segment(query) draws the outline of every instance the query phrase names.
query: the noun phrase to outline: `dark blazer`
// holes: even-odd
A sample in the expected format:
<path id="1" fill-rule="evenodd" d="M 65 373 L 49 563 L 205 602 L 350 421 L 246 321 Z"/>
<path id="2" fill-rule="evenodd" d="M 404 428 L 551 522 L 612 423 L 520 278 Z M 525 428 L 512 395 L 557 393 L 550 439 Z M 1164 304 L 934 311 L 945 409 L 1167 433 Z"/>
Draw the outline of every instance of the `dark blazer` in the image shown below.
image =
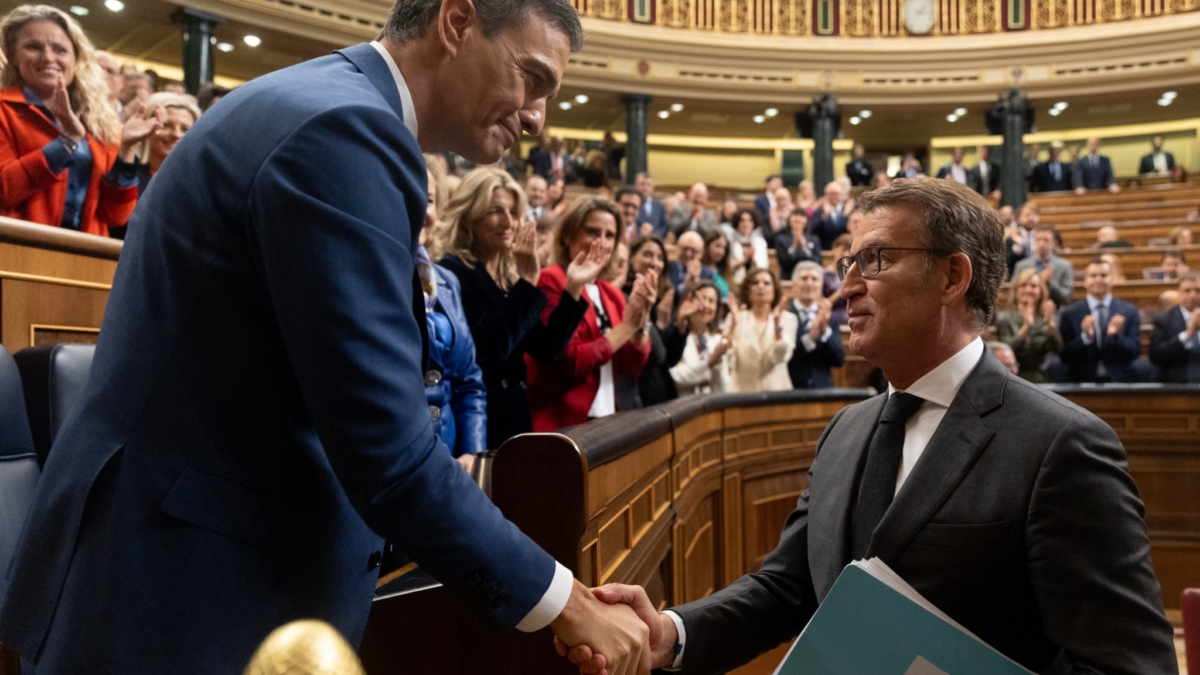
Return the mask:
<path id="1" fill-rule="evenodd" d="M 539 602 L 554 573 L 554 560 L 503 518 L 434 436 L 422 381 L 424 316 L 412 258 L 425 212 L 427 182 L 421 150 L 402 122 L 401 100 L 386 63 L 370 45 L 362 44 L 261 77 L 239 88 L 206 114 L 177 145 L 135 211 L 109 299 L 88 383 L 55 440 L 39 484 L 0 618 L 0 638 L 46 674 L 88 672 L 204 674 L 241 672 L 260 640 L 278 625 L 300 618 L 322 618 L 356 644 L 367 620 L 385 536 L 495 624 L 512 628 Z"/>
<path id="2" fill-rule="evenodd" d="M 1200 349 L 1194 348 L 1189 350 L 1179 339 L 1179 335 L 1187 329 L 1180 307 L 1174 307 L 1153 319 L 1149 354 L 1151 362 L 1159 368 L 1159 381 L 1165 383 L 1183 383 L 1200 384 Z"/>
<path id="3" fill-rule="evenodd" d="M 786 307 L 799 321 L 795 347 L 792 357 L 788 363 L 788 369 L 794 389 L 830 388 L 834 386 L 831 368 L 843 366 L 845 359 L 844 351 L 841 339 L 840 325 L 836 318 L 831 317 L 829 324 L 830 334 L 828 340 L 816 342 L 815 350 L 807 352 L 799 337 L 805 335 L 811 328 L 811 322 L 800 320 L 800 316 L 793 303 L 788 303 Z"/>
<path id="4" fill-rule="evenodd" d="M 1091 190 L 1107 189 L 1115 180 L 1110 160 L 1107 156 L 1099 156 L 1095 166 L 1091 163 L 1090 154 L 1077 159 L 1073 180 L 1076 187 L 1081 187 Z"/>
<path id="5" fill-rule="evenodd" d="M 820 241 L 822 250 L 826 251 L 831 250 L 833 241 L 842 234 L 846 233 L 850 213 L 845 210 L 846 203 L 842 203 L 840 211 L 831 211 L 828 215 L 823 208 L 819 208 L 814 211 L 810 219 L 810 233 L 816 236 Z"/>
<path id="6" fill-rule="evenodd" d="M 1039 163 L 1034 169 L 1030 177 L 1030 191 L 1035 192 L 1064 191 L 1073 189 L 1073 179 L 1074 169 L 1071 164 L 1061 161 L 1057 162 L 1059 169 L 1059 179 L 1055 179 L 1053 169 L 1050 162 Z"/>
<path id="7" fill-rule="evenodd" d="M 974 168 L 969 168 L 964 167 L 964 172 L 967 186 L 974 190 L 978 191 L 978 176 Z M 949 179 L 953 180 L 952 163 L 948 162 L 941 167 L 936 175 L 937 179 Z"/>
<path id="8" fill-rule="evenodd" d="M 754 207 L 765 219 L 769 218 L 771 209 L 771 202 L 766 194 L 761 194 L 754 200 Z"/>
<path id="9" fill-rule="evenodd" d="M 1109 319 L 1119 314 L 1125 317 L 1125 323 L 1121 332 L 1115 336 L 1104 336 L 1103 347 L 1099 347 L 1094 339 L 1090 345 L 1084 344 L 1081 329 L 1082 320 L 1091 313 L 1086 299 L 1076 302 L 1062 311 L 1060 322 L 1063 344 L 1061 359 L 1067 366 L 1070 382 L 1096 382 L 1098 378 L 1098 367 L 1103 364 L 1112 382 L 1133 382 L 1137 379 L 1131 365 L 1140 353 L 1140 321 L 1136 305 L 1113 297 L 1108 312 Z M 1103 329 L 1097 326 L 1097 332 Z"/>
<path id="10" fill-rule="evenodd" d="M 656 199 L 644 200 L 642 208 L 639 210 L 638 223 L 650 223 L 653 229 L 653 234 L 661 238 L 665 238 L 669 230 L 665 207 L 662 202 Z"/>
<path id="11" fill-rule="evenodd" d="M 846 175 L 850 180 L 852 186 L 869 186 L 874 176 L 874 171 L 870 165 L 865 160 L 857 159 L 853 159 L 845 165 L 845 171 Z"/>
<path id="12" fill-rule="evenodd" d="M 1148 153 L 1141 158 L 1139 164 L 1139 174 L 1144 174 L 1157 172 L 1154 165 L 1154 153 Z M 1166 166 L 1168 171 L 1175 169 L 1175 160 L 1173 154 L 1168 152 L 1164 152 Z"/>
<path id="13" fill-rule="evenodd" d="M 527 394 L 525 353 L 540 361 L 549 363 L 561 356 L 588 308 L 585 299 L 575 300 L 564 292 L 545 323 L 539 317 L 548 303 L 546 295 L 534 286 L 521 279 L 506 293 L 500 289 L 482 265 L 469 266 L 454 255 L 446 255 L 438 262 L 458 275 L 463 287 L 463 307 L 475 343 L 477 360 L 482 370 L 487 393 L 488 448 L 495 449 L 511 436 L 532 431 L 533 427 Z"/>
<path id="14" fill-rule="evenodd" d="M 971 183 L 971 187 L 984 196 L 988 196 L 994 191 L 1000 189 L 1001 175 L 1001 168 L 999 164 L 990 161 L 988 162 L 989 172 L 986 183 L 978 165 L 970 169 L 968 179 Z"/>
<path id="15" fill-rule="evenodd" d="M 684 284 L 687 276 L 687 271 L 685 266 L 677 260 L 672 260 L 667 262 L 666 273 L 675 290 L 676 296 L 676 305 L 681 302 L 685 294 Z M 701 271 L 699 277 L 702 280 L 712 280 L 714 277 L 714 269 L 706 265 L 701 265 Z"/>
<path id="16" fill-rule="evenodd" d="M 773 244 L 780 271 L 780 279 L 789 281 L 796 265 L 803 261 L 811 261 L 822 265 L 821 241 L 814 235 L 809 234 L 803 235 L 803 241 L 797 244 L 793 233 L 782 231 L 775 235 L 775 239 Z"/>
<path id="17" fill-rule="evenodd" d="M 1003 654 L 1035 672 L 1044 672 L 1061 652 L 1076 674 L 1173 675 L 1178 672 L 1172 634 L 1149 556 L 1150 544 L 1143 518 L 1144 508 L 1127 468 L 1125 452 L 1113 429 L 1090 413 L 1056 395 L 1011 375 L 987 352 L 961 389 L 876 531 L 867 556 L 878 557 L 942 611 Z M 887 398 L 881 395 L 839 411 L 821 437 L 805 490 L 787 521 L 779 544 L 759 569 L 709 597 L 674 609 L 684 621 L 687 636 L 682 672 L 689 675 L 721 674 L 794 637 L 806 624 L 849 560 L 851 515 L 864 457 Z"/>

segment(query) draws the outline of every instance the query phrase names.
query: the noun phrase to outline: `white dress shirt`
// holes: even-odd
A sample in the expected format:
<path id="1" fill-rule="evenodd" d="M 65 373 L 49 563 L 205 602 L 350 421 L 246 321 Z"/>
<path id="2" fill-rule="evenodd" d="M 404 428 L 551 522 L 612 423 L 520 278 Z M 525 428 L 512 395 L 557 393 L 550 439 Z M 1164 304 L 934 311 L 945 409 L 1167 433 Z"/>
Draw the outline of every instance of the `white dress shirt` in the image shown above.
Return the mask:
<path id="1" fill-rule="evenodd" d="M 815 302 L 811 305 L 805 306 L 797 300 L 792 300 L 793 306 L 800 318 L 799 328 L 804 331 L 799 337 L 798 344 L 802 346 L 806 353 L 815 350 L 819 343 L 825 343 L 832 335 L 831 327 L 827 326 L 824 332 L 814 342 L 808 329 L 819 311 L 819 306 Z"/>
<path id="2" fill-rule="evenodd" d="M 1185 329 L 1178 334 L 1178 338 L 1185 348 L 1189 350 L 1194 350 L 1197 346 L 1197 336 L 1194 335 L 1190 341 L 1187 337 L 1187 332 L 1186 327 L 1190 321 L 1191 313 L 1181 305 L 1178 305 L 1185 327 Z"/>
<path id="3" fill-rule="evenodd" d="M 547 626 L 560 615 L 570 597 L 574 579 L 570 571 L 556 561 L 555 573 L 548 587 L 540 600 L 516 626 L 518 630 L 525 632 L 535 632 Z M 396 83 L 403 107 L 403 123 L 416 141 L 418 128 L 412 96 L 396 63 L 384 47 L 377 40 L 370 43 L 383 58 L 389 69 Z"/>

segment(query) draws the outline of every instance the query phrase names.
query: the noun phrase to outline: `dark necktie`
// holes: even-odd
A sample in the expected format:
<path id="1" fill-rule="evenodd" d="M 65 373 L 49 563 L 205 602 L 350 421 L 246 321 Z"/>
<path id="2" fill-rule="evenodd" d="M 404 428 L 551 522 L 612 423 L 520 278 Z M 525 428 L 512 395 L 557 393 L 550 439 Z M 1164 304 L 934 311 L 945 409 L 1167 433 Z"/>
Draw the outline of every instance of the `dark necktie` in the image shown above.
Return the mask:
<path id="1" fill-rule="evenodd" d="M 852 524 L 852 559 L 864 559 L 867 555 L 873 533 L 893 500 L 896 489 L 896 480 L 902 460 L 906 421 L 913 415 L 925 400 L 903 392 L 895 392 L 889 398 L 871 441 L 859 488 L 859 492 Z"/>
<path id="2" fill-rule="evenodd" d="M 1108 320 L 1107 304 L 1101 302 L 1097 307 L 1097 316 L 1094 328 L 1096 335 L 1096 342 L 1098 347 L 1103 347 L 1104 339 L 1108 336 L 1106 335 Z"/>

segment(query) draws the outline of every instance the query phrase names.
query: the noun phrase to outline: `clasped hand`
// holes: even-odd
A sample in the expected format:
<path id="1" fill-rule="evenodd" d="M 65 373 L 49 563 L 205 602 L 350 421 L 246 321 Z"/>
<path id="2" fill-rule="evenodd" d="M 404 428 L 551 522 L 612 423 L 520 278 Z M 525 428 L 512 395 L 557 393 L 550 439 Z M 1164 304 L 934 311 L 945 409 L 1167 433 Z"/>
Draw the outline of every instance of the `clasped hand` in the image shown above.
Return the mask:
<path id="1" fill-rule="evenodd" d="M 556 634 L 555 645 L 559 655 L 565 657 L 585 675 L 616 675 L 626 673 L 644 673 L 653 668 L 660 668 L 671 665 L 674 658 L 674 648 L 678 638 L 675 625 L 671 618 L 657 611 L 642 587 L 619 584 L 610 584 L 590 590 L 591 595 L 602 604 L 631 609 L 646 631 L 646 647 L 643 661 L 636 665 L 638 669 L 630 669 L 597 643 L 582 641 L 572 645 Z"/>

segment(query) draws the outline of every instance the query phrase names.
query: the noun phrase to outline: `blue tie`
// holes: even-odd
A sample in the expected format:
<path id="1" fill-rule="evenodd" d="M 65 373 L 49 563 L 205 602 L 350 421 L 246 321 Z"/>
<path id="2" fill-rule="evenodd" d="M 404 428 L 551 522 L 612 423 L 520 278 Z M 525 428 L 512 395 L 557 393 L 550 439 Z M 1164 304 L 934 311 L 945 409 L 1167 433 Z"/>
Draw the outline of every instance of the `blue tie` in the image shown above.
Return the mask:
<path id="1" fill-rule="evenodd" d="M 1097 319 L 1095 328 L 1096 336 L 1096 340 L 1098 347 L 1102 347 L 1107 328 L 1108 320 L 1107 303 L 1100 303 L 1097 307 Z"/>

